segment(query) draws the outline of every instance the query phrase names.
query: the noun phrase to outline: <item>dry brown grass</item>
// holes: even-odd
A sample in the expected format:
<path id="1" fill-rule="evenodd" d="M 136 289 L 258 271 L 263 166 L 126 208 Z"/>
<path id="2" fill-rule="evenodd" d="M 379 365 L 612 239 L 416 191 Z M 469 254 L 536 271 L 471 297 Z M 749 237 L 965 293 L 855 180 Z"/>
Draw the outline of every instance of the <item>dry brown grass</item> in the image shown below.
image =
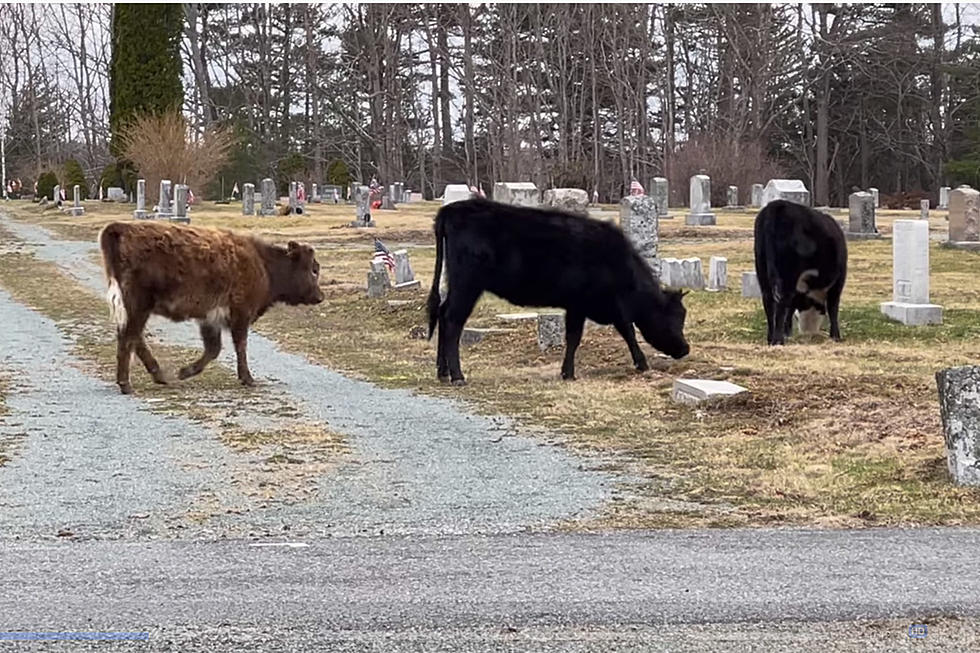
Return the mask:
<path id="1" fill-rule="evenodd" d="M 558 381 L 561 351 L 539 352 L 531 324 L 463 350 L 463 364 L 471 385 L 460 390 L 435 382 L 434 344 L 415 337 L 425 322 L 423 293 L 410 294 L 410 305 L 392 309 L 383 301 L 367 299 L 363 290 L 375 232 L 390 246 L 408 242 L 417 275 L 428 285 L 434 258 L 430 223 L 437 205 L 427 203 L 377 215 L 379 230 L 361 231 L 342 227 L 352 219 L 352 206 L 311 205 L 307 216 L 284 218 L 241 218 L 238 207 L 202 207 L 193 214 L 194 223 L 250 229 L 272 239 L 299 238 L 317 243 L 327 301 L 316 307 L 275 309 L 256 325 L 261 332 L 325 365 L 390 386 L 461 398 L 480 411 L 513 415 L 526 425 L 564 434 L 563 442 L 595 459 L 595 465 L 625 469 L 633 480 L 624 499 L 611 505 L 596 524 L 617 527 L 647 526 L 812 524 L 817 525 L 939 524 L 980 523 L 980 492 L 951 486 L 947 480 L 933 374 L 942 367 L 975 361 L 980 355 L 980 256 L 969 253 L 932 248 L 932 298 L 946 308 L 946 323 L 939 327 L 909 328 L 887 322 L 877 308 L 891 293 L 891 241 L 850 243 L 850 270 L 841 319 L 846 342 L 834 344 L 823 336 L 777 348 L 763 347 L 764 320 L 758 300 L 741 299 L 738 289 L 740 271 L 752 269 L 752 212 L 719 215 L 719 227 L 694 230 L 683 225 L 683 210 L 662 224 L 663 256 L 728 256 L 730 292 L 689 294 L 687 334 L 694 353 L 680 363 L 661 358 L 646 347 L 654 368 L 643 376 L 632 371 L 625 345 L 609 327 L 588 329 L 579 352 L 577 383 Z M 748 387 L 752 394 L 703 409 L 676 405 L 669 398 L 671 384 L 677 376 L 726 379 Z M 18 210 L 19 216 L 70 234 L 84 228 L 94 234 L 99 225 L 120 216 L 121 208 L 100 205 L 81 221 Z M 483 297 L 469 322 L 470 326 L 501 326 L 495 314 L 517 310 L 494 296 Z M 918 212 L 881 211 L 878 228 L 889 234 L 893 219 L 914 217 Z M 933 231 L 944 230 L 944 213 L 933 211 Z"/>

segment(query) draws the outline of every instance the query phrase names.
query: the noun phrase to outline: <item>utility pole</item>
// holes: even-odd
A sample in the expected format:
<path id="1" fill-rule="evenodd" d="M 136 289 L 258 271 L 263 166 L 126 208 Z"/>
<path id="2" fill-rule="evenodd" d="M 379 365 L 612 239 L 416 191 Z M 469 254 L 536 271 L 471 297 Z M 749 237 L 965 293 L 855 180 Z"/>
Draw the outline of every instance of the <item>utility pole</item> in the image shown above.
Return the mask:
<path id="1" fill-rule="evenodd" d="M 0 187 L 3 199 L 8 200 L 7 187 L 6 169 L 5 146 L 5 132 L 0 130 Z"/>

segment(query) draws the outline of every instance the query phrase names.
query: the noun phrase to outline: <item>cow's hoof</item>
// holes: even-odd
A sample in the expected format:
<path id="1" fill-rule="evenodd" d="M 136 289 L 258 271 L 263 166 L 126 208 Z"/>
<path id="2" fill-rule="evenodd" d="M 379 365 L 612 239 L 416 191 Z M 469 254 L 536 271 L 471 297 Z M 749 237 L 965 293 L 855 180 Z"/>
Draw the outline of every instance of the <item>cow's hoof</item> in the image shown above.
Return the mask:
<path id="1" fill-rule="evenodd" d="M 198 373 L 192 366 L 187 366 L 182 368 L 178 372 L 178 378 L 181 380 L 185 380 L 194 376 Z"/>
<path id="2" fill-rule="evenodd" d="M 576 379 L 575 375 L 574 374 L 570 374 L 562 373 L 561 375 L 561 379 L 565 381 L 575 381 Z"/>
<path id="3" fill-rule="evenodd" d="M 644 363 L 638 364 L 636 366 L 636 370 L 641 373 L 645 372 L 649 370 L 649 366 L 647 362 L 642 362 Z"/>
<path id="4" fill-rule="evenodd" d="M 458 387 L 466 386 L 467 382 L 466 383 L 465 379 L 459 378 L 461 379 L 453 379 L 451 382 L 452 385 Z"/>
<path id="5" fill-rule="evenodd" d="M 156 384 L 163 385 L 169 385 L 172 381 L 171 377 L 163 372 L 162 370 L 158 370 L 151 374 L 152 379 Z"/>
<path id="6" fill-rule="evenodd" d="M 438 378 L 439 382 L 444 383 L 449 383 L 451 379 L 452 378 L 448 375 L 438 375 Z"/>
<path id="7" fill-rule="evenodd" d="M 239 378 L 240 382 L 243 386 L 250 387 L 256 386 L 253 377 L 249 376 L 241 377 Z"/>
<path id="8" fill-rule="evenodd" d="M 120 393 L 126 395 L 133 393 L 133 389 L 131 383 L 123 383 L 119 385 Z"/>

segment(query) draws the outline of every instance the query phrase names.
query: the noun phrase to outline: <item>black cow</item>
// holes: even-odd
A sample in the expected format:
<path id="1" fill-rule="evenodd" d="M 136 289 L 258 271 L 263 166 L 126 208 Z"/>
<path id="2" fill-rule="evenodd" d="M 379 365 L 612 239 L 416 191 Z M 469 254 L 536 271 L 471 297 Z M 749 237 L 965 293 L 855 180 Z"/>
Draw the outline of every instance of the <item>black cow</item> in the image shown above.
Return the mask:
<path id="1" fill-rule="evenodd" d="M 430 340 L 437 322 L 439 327 L 437 371 L 440 380 L 464 384 L 459 357 L 459 341 L 464 324 L 482 293 L 487 290 L 517 305 L 565 308 L 566 350 L 561 374 L 563 379 L 574 379 L 574 354 L 580 342 L 586 317 L 600 324 L 613 324 L 627 343 L 636 368 L 642 372 L 649 367 L 636 341 L 634 323 L 649 344 L 677 359 L 690 351 L 682 333 L 686 314 L 680 292 L 665 291 L 621 231 L 611 224 L 558 211 L 505 205 L 481 199 L 471 199 L 444 206 L 435 217 L 435 233 L 437 245 L 435 269 L 428 304 Z M 440 302 L 439 286 L 444 260 L 447 266 L 448 294 L 444 302 Z"/>
<path id="2" fill-rule="evenodd" d="M 847 252 L 845 236 L 839 224 L 829 215 L 792 202 L 777 200 L 766 205 L 759 213 L 755 222 L 755 265 L 767 320 L 767 342 L 772 345 L 782 344 L 791 333 L 793 312 L 798 309 L 801 314 L 801 329 L 805 331 L 816 330 L 820 315 L 828 313 L 830 320 L 830 336 L 837 341 L 841 338 L 838 317 L 840 298 L 846 280 Z"/>

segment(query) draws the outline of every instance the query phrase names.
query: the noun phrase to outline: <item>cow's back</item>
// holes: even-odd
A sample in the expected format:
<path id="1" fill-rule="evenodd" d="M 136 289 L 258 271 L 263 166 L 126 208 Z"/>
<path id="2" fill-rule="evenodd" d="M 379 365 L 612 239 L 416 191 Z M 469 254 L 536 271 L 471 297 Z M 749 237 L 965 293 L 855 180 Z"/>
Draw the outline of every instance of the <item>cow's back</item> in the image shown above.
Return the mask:
<path id="1" fill-rule="evenodd" d="M 115 239 L 113 261 L 106 260 L 107 273 L 116 277 L 124 296 L 131 301 L 136 298 L 152 312 L 177 320 L 207 318 L 209 312 L 248 303 L 253 295 L 264 295 L 268 284 L 264 267 L 251 238 L 223 231 L 147 222 L 109 224 L 102 233 L 103 255 L 107 256 L 106 243 Z"/>
<path id="2" fill-rule="evenodd" d="M 447 262 L 451 288 L 460 275 L 453 270 L 465 269 L 465 279 L 516 304 L 534 306 L 572 306 L 608 298 L 613 289 L 629 290 L 644 282 L 641 261 L 620 230 L 607 223 L 558 211 L 511 206 L 475 199 L 446 205 L 439 213 L 447 241 Z"/>

